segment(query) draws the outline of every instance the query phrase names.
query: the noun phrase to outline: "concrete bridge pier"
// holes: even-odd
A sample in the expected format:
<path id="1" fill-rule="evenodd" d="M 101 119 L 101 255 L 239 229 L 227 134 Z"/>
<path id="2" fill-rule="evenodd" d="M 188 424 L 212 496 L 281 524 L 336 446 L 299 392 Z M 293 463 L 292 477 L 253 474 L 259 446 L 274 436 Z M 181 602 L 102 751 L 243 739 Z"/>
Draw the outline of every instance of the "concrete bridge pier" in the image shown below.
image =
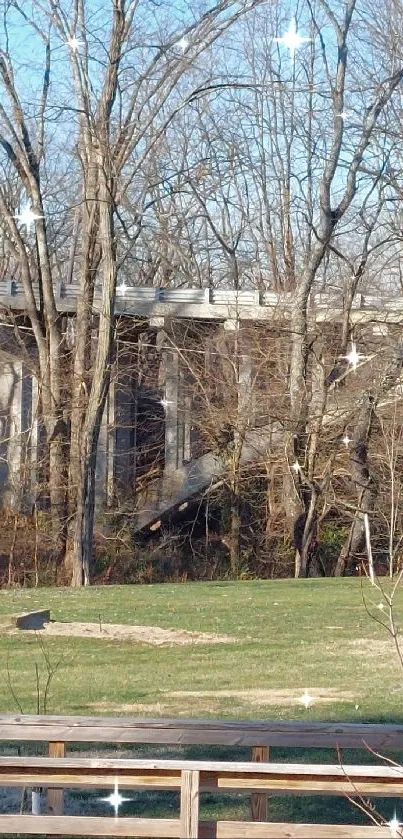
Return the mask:
<path id="1" fill-rule="evenodd" d="M 190 438 L 189 405 L 183 393 L 184 375 L 180 365 L 179 355 L 176 349 L 164 350 L 165 384 L 163 402 L 165 413 L 165 450 L 162 494 L 164 498 L 169 498 L 182 485 L 184 478 L 183 470 L 185 454 L 190 456 Z"/>
<path id="2" fill-rule="evenodd" d="M 126 495 L 132 482 L 135 478 L 136 462 L 136 405 L 138 394 L 136 380 L 129 368 L 125 369 L 116 359 L 113 365 L 108 393 L 102 418 L 98 442 L 96 469 L 96 501 L 98 509 L 114 506 L 118 501 Z"/>
<path id="3" fill-rule="evenodd" d="M 111 378 L 110 387 L 102 420 L 98 444 L 96 474 L 96 491 L 97 507 L 112 506 L 118 498 L 120 492 L 126 493 L 136 473 L 137 436 L 136 431 L 137 414 L 135 401 L 138 397 L 138 386 L 130 369 L 115 363 Z M 164 466 L 162 482 L 158 494 L 166 497 L 182 479 L 181 470 L 185 459 L 190 459 L 190 401 L 182 394 L 184 375 L 180 368 L 179 356 L 175 348 L 167 348 L 166 334 L 161 323 L 150 325 L 158 327 L 156 343 L 160 348 L 160 366 L 159 383 L 162 407 L 165 421 L 164 436 Z"/>
<path id="4" fill-rule="evenodd" d="M 232 349 L 235 366 L 235 385 L 237 393 L 237 427 L 236 434 L 242 434 L 246 426 L 253 423 L 254 409 L 253 389 L 252 385 L 253 379 L 253 366 L 251 352 L 248 346 L 248 340 L 243 336 L 242 324 L 237 317 L 225 319 L 223 326 L 224 332 L 228 338 L 232 338 Z"/>
<path id="5" fill-rule="evenodd" d="M 163 402 L 165 413 L 165 461 L 164 470 L 167 476 L 171 475 L 181 466 L 182 460 L 179 443 L 180 436 L 179 419 L 179 360 L 178 353 L 174 350 L 164 350 L 165 374 L 165 391 Z"/>
<path id="6" fill-rule="evenodd" d="M 251 357 L 241 352 L 238 359 L 237 370 L 237 389 L 239 425 L 242 427 L 245 425 L 253 424 L 254 406 L 252 383 L 253 374 L 252 367 L 252 361 Z"/>
<path id="7" fill-rule="evenodd" d="M 97 449 L 96 470 L 95 480 L 96 482 L 96 506 L 99 511 L 105 507 L 112 506 L 115 495 L 115 467 L 116 445 L 116 425 L 115 421 L 116 407 L 116 388 L 115 377 L 111 375 L 111 380 L 101 423 Z"/>
<path id="8" fill-rule="evenodd" d="M 37 412 L 38 389 L 36 380 L 20 360 L 11 359 L 2 362 L 0 376 L 0 484 L 1 500 L 4 506 L 15 509 L 32 505 L 36 494 L 38 429 Z"/>

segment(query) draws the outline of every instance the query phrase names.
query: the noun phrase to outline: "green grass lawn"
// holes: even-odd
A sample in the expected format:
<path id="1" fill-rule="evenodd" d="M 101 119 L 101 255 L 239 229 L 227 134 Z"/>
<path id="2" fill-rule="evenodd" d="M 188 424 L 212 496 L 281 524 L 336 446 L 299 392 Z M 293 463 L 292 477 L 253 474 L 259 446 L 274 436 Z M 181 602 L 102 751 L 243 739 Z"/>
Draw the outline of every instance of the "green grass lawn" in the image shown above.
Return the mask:
<path id="1" fill-rule="evenodd" d="M 174 585 L 96 587 L 83 590 L 57 589 L 20 590 L 0 593 L 0 712 L 17 711 L 16 699 L 25 713 L 36 713 L 36 663 L 43 681 L 45 677 L 43 656 L 36 636 L 6 631 L 7 615 L 48 607 L 54 620 L 136 624 L 230 635 L 234 642 L 177 646 L 154 647 L 144 644 L 70 637 L 45 639 L 46 652 L 52 664 L 61 661 L 51 686 L 47 712 L 61 714 L 167 716 L 356 721 L 402 722 L 403 672 L 391 638 L 378 621 L 387 615 L 377 608 L 382 599 L 381 593 L 360 579 L 298 580 L 227 582 Z M 324 822 L 339 821 L 369 823 L 365 816 L 345 801 L 295 797 L 270 799 L 270 819 L 276 820 Z M 248 804 L 244 798 L 236 798 L 230 808 L 224 799 L 207 801 L 202 813 L 207 817 L 248 818 Z M 125 805 L 121 815 L 148 813 L 157 816 L 171 811 L 176 799 L 162 796 L 151 803 L 137 795 L 134 804 Z M 186 747 L 179 753 L 189 758 L 248 759 L 249 751 Z M 271 750 L 271 759 L 334 761 L 334 753 Z M 99 801 L 76 791 L 70 799 L 80 812 L 99 813 Z M 306 687 L 315 700 L 307 711 L 298 700 Z M 403 616 L 403 597 L 399 589 L 394 602 L 397 621 Z M 178 754 L 180 750 L 153 748 L 153 757 Z M 371 756 L 344 753 L 345 761 L 369 760 Z M 389 819 L 394 805 L 390 800 L 379 808 Z M 136 747 L 136 755 L 150 754 L 146 747 Z M 373 614 L 372 619 L 364 606 L 363 597 Z"/>
<path id="2" fill-rule="evenodd" d="M 377 606 L 382 599 L 379 592 L 357 579 L 323 580 L 314 579 L 173 585 L 97 587 L 81 590 L 59 589 L 20 590 L 0 593 L 0 712 L 17 710 L 9 681 L 25 713 L 36 712 L 35 661 L 44 677 L 44 661 L 35 636 L 1 631 L 1 620 L 10 614 L 48 607 L 54 620 L 151 625 L 234 636 L 234 643 L 154 647 L 144 644 L 82 638 L 46 638 L 46 648 L 52 663 L 62 659 L 50 689 L 48 713 L 173 716 L 253 718 L 402 721 L 403 674 L 393 643 L 386 630 L 367 614 L 362 595 L 378 620 L 384 616 Z M 306 687 L 316 700 L 307 712 L 297 700 Z M 403 614 L 403 598 L 400 589 L 396 597 L 396 618 Z"/>

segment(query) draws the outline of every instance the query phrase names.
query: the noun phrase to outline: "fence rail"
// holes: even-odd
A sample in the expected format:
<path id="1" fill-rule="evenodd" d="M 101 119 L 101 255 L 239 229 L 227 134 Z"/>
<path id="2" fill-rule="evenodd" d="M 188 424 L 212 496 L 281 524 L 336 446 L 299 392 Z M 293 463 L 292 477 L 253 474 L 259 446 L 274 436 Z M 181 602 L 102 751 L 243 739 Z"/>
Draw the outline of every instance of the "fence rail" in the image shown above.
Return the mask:
<path id="1" fill-rule="evenodd" d="M 384 724 L 268 721 L 209 720 L 158 718 L 125 718 L 47 715 L 43 716 L 31 715 L 0 714 L 0 741 L 44 741 L 122 743 L 188 745 L 267 746 L 305 748 L 342 748 L 361 749 L 367 746 L 376 750 L 386 750 L 403 751 L 403 725 Z"/>
<path id="2" fill-rule="evenodd" d="M 361 834 L 355 832 L 354 826 L 325 825 L 323 833 L 318 831 L 318 825 L 300 825 L 223 821 L 204 823 L 199 819 L 199 800 L 201 792 L 264 792 L 306 795 L 347 795 L 352 798 L 373 796 L 394 797 L 403 795 L 403 770 L 399 767 L 386 766 L 279 764 L 228 763 L 200 761 L 174 761 L 24 758 L 0 758 L 0 787 L 55 787 L 89 789 L 115 788 L 126 790 L 178 790 L 180 797 L 180 819 L 160 819 L 107 817 L 103 819 L 78 816 L 54 817 L 0 816 L 0 833 L 9 833 L 12 829 L 19 833 L 39 833 L 39 828 L 54 835 L 70 833 L 89 836 L 122 836 L 177 837 L 181 839 L 197 839 L 202 835 L 238 837 L 310 836 L 391 836 L 387 824 L 371 829 L 361 828 Z"/>
<path id="3" fill-rule="evenodd" d="M 267 795 L 274 794 L 394 797 L 403 796 L 403 768 L 391 765 L 358 765 L 287 763 L 268 762 L 269 746 L 301 748 L 362 749 L 367 747 L 383 752 L 403 750 L 403 726 L 387 725 L 213 720 L 191 720 L 7 715 L 0 715 L 0 740 L 19 742 L 49 742 L 49 757 L 0 757 L 0 787 L 40 787 L 48 790 L 48 811 L 53 815 L 0 815 L 0 834 L 158 837 L 244 839 L 317 839 L 379 839 L 392 836 L 389 825 L 321 825 L 271 823 L 267 821 Z M 180 818 L 163 819 L 95 817 L 63 815 L 63 795 L 66 788 L 113 789 L 117 783 L 123 791 L 130 789 L 178 791 L 180 796 Z M 76 758 L 65 753 L 68 742 L 144 744 L 252 746 L 253 762 Z M 204 821 L 199 818 L 199 795 L 206 790 L 210 792 L 242 792 L 252 795 L 252 821 Z"/>
<path id="4" fill-rule="evenodd" d="M 335 795 L 348 794 L 352 797 L 374 795 L 382 797 L 394 797 L 403 796 L 403 770 L 402 766 L 281 763 L 269 763 L 239 762 L 172 760 L 76 758 L 66 757 L 62 759 L 43 757 L 1 757 L 0 762 L 0 785 L 8 787 L 45 786 L 75 788 L 79 787 L 114 788 L 118 777 L 120 789 L 170 790 L 182 788 L 184 775 L 197 775 L 197 789 L 204 791 L 220 790 L 242 792 L 292 792 L 302 794 Z"/>
<path id="5" fill-rule="evenodd" d="M 278 311 L 283 312 L 289 308 L 293 299 L 293 294 L 278 294 L 269 291 L 198 288 L 170 288 L 136 287 L 123 284 L 117 287 L 115 309 L 116 313 L 144 316 L 153 315 L 175 314 L 179 317 L 226 318 L 264 319 Z M 391 320 L 403 318 L 403 298 L 395 295 L 387 295 L 375 297 L 356 294 L 353 301 L 352 312 L 358 313 L 373 312 L 384 315 Z M 26 309 L 26 300 L 22 283 L 15 280 L 0 280 L 0 306 L 12 309 Z M 312 294 L 310 300 L 312 310 L 324 317 L 327 313 L 332 315 L 343 310 L 342 292 L 336 290 L 332 292 Z M 56 306 L 59 311 L 72 312 L 76 310 L 80 289 L 79 283 L 65 284 L 58 282 L 54 288 Z M 101 288 L 96 286 L 94 296 L 94 309 L 100 308 L 101 300 Z M 34 284 L 33 289 L 36 305 L 40 306 L 40 295 L 39 286 Z"/>
<path id="6" fill-rule="evenodd" d="M 64 816 L 60 818 L 52 816 L 20 816 L 0 816 L 0 834 L 50 835 L 59 836 L 135 837 L 149 839 L 153 837 L 180 839 L 187 839 L 187 834 L 180 832 L 180 821 L 175 819 L 164 820 L 163 827 L 159 819 L 124 818 L 114 819 L 87 817 Z M 195 835 L 198 839 L 392 839 L 399 834 L 392 834 L 388 826 L 368 826 L 346 825 L 275 823 L 259 824 L 251 822 L 221 820 L 216 822 L 200 821 L 198 831 Z"/>

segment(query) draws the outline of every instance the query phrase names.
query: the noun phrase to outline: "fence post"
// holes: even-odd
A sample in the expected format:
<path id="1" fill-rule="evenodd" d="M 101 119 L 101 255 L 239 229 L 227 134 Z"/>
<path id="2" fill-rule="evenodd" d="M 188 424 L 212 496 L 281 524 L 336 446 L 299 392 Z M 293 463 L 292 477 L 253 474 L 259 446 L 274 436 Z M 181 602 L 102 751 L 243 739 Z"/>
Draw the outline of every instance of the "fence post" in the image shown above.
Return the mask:
<path id="1" fill-rule="evenodd" d="M 64 790 L 57 788 L 48 788 L 47 801 L 47 813 L 53 815 L 63 815 L 64 807 Z M 54 741 L 49 743 L 49 757 L 58 758 L 64 758 L 66 754 L 66 743 L 58 741 Z"/>
<path id="2" fill-rule="evenodd" d="M 199 833 L 199 770 L 183 770 L 181 774 L 180 822 L 180 839 L 198 839 Z"/>
<path id="3" fill-rule="evenodd" d="M 253 793 L 251 797 L 251 813 L 252 821 L 259 822 L 266 822 L 268 819 L 268 797 L 266 793 Z M 258 746 L 252 748 L 252 761 L 261 762 L 269 762 L 269 750 L 267 746 Z"/>
<path id="4" fill-rule="evenodd" d="M 41 805 L 42 803 L 41 789 L 32 789 L 31 796 L 31 809 L 32 815 L 41 815 L 42 809 Z"/>

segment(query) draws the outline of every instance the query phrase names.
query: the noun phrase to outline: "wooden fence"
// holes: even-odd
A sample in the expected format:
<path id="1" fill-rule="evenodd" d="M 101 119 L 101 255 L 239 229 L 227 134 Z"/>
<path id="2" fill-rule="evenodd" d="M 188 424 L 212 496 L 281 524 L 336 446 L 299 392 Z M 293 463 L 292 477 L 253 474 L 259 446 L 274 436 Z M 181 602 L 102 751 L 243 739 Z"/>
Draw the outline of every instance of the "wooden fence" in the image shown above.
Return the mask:
<path id="1" fill-rule="evenodd" d="M 0 715 L 0 741 L 44 741 L 49 743 L 49 757 L 0 757 L 0 787 L 42 787 L 50 789 L 50 815 L 0 815 L 0 834 L 163 837 L 200 838 L 206 837 L 273 839 L 277 837 L 361 839 L 393 836 L 389 825 L 318 825 L 267 823 L 266 804 L 267 794 L 330 795 L 374 797 L 403 796 L 403 768 L 390 765 L 340 765 L 268 763 L 268 746 L 315 748 L 372 748 L 382 753 L 403 750 L 403 726 L 277 722 L 258 722 L 177 720 L 111 719 L 76 717 L 43 717 Z M 99 818 L 63 815 L 63 788 L 112 789 L 117 782 L 120 790 L 177 790 L 180 795 L 180 817 L 171 819 Z M 182 744 L 253 746 L 254 762 L 231 762 L 99 759 L 78 759 L 66 755 L 67 742 Z M 228 821 L 208 822 L 199 819 L 199 792 L 245 791 L 254 797 L 251 822 Z"/>

